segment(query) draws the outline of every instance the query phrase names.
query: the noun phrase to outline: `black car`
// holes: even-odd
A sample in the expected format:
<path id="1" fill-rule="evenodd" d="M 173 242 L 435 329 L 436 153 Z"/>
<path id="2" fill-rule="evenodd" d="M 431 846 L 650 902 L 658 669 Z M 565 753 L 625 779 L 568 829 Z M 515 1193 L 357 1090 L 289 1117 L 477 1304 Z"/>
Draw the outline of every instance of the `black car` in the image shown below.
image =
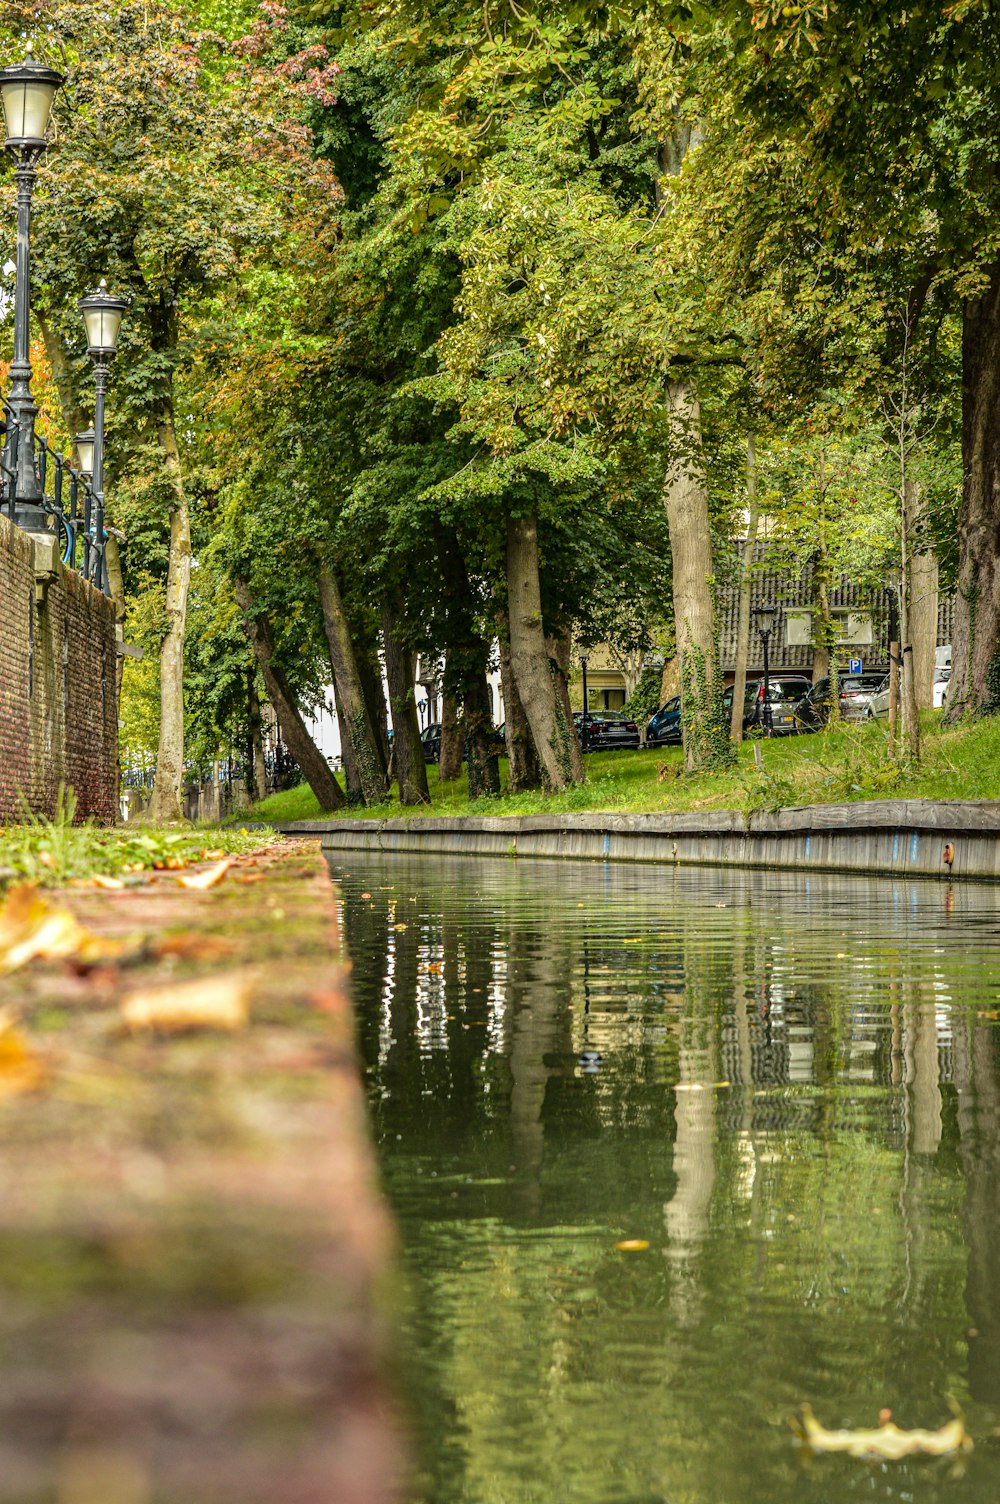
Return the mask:
<path id="1" fill-rule="evenodd" d="M 440 761 L 442 728 L 440 723 L 430 723 L 421 733 L 420 739 L 422 744 L 425 763 L 435 763 Z"/>
<path id="2" fill-rule="evenodd" d="M 623 711 L 606 711 L 582 713 L 574 718 L 580 739 L 583 752 L 620 749 L 637 749 L 640 745 L 640 735 L 638 725 Z"/>

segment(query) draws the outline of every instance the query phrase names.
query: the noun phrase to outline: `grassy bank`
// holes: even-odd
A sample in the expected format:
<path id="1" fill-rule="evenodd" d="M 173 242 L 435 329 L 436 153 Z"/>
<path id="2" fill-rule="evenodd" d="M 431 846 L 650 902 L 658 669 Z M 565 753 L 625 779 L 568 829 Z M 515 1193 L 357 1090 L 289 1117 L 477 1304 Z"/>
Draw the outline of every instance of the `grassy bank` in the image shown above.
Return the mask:
<path id="1" fill-rule="evenodd" d="M 448 816 L 460 814 L 518 815 L 579 810 L 675 811 L 706 808 L 771 809 L 793 805 L 885 798 L 1000 799 L 1000 716 L 955 728 L 942 727 L 940 712 L 929 712 L 923 717 L 923 759 L 920 766 L 899 766 L 889 761 L 885 723 L 839 727 L 814 735 L 762 742 L 763 769 L 757 769 L 752 745 L 741 747 L 736 768 L 725 773 L 684 775 L 680 749 L 592 754 L 586 758 L 587 783 L 553 796 L 535 792 L 512 795 L 506 792 L 506 763 L 501 763 L 504 791 L 499 798 L 468 802 L 466 774 L 454 783 L 440 784 L 436 768 L 428 768 L 432 806 L 406 809 L 393 800 L 371 808 L 346 812 L 349 817 Z M 241 818 L 276 823 L 316 817 L 320 808 L 305 785 L 269 797 Z"/>
<path id="2" fill-rule="evenodd" d="M 192 863 L 254 850 L 267 839 L 267 831 L 246 832 L 241 825 L 176 829 L 136 826 L 111 828 L 72 824 L 72 809 L 64 806 L 55 820 L 27 819 L 22 823 L 0 827 L 0 885 L 24 878 L 46 887 L 100 876 L 128 880 L 152 869 L 180 870 Z"/>

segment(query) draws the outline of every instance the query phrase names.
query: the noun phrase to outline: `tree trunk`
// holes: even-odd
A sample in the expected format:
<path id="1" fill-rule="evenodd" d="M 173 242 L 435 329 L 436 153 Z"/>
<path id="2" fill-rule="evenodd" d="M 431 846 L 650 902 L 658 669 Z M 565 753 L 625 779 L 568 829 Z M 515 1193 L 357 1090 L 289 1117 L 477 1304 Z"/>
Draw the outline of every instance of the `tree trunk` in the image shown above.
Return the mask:
<path id="1" fill-rule="evenodd" d="M 709 751 L 716 681 L 713 602 L 711 593 L 712 559 L 707 486 L 697 392 L 691 384 L 671 382 L 666 391 L 670 454 L 663 494 L 671 546 L 674 617 L 681 683 L 683 736 L 686 768 L 693 771 L 704 764 Z"/>
<path id="2" fill-rule="evenodd" d="M 173 506 L 169 516 L 169 547 L 165 607 L 167 626 L 160 649 L 160 731 L 153 794 L 150 813 L 155 822 L 181 819 L 184 772 L 184 658 L 186 618 L 191 569 L 191 544 L 189 511 L 177 444 L 172 403 L 168 400 L 164 405 L 157 426 L 158 439 L 164 458 L 164 468 L 173 497 Z"/>
<path id="3" fill-rule="evenodd" d="M 383 639 L 393 733 L 393 761 L 401 805 L 430 804 L 430 798 L 416 705 L 414 656 L 395 632 L 396 612 L 387 600 L 383 609 Z"/>
<path id="4" fill-rule="evenodd" d="M 341 745 L 341 756 L 344 773 L 348 804 L 355 806 L 364 804 L 364 800 L 357 760 L 351 738 L 346 733 L 348 718 L 335 675 L 333 675 L 333 683 L 335 702 Z"/>
<path id="5" fill-rule="evenodd" d="M 566 724 L 571 730 L 569 741 L 573 777 L 575 782 L 582 783 L 585 778 L 585 770 L 580 742 L 575 730 L 569 694 L 569 684 L 572 641 L 568 633 L 560 633 L 546 637 L 546 645 L 551 665 L 555 665 L 553 672 L 557 695 Z"/>
<path id="6" fill-rule="evenodd" d="M 388 735 L 389 711 L 385 696 L 377 650 L 373 649 L 367 651 L 359 651 L 357 655 L 358 667 L 365 703 L 373 733 L 373 737 L 380 759 L 387 786 L 389 781 L 389 769 L 390 751 Z"/>
<path id="7" fill-rule="evenodd" d="M 537 788 L 541 785 L 541 771 L 530 729 L 513 676 L 510 657 L 509 626 L 505 612 L 497 612 L 497 626 L 499 649 L 501 684 L 504 703 L 505 735 L 508 757 L 508 781 L 510 792 L 514 793 Z"/>
<path id="8" fill-rule="evenodd" d="M 963 494 L 959 518 L 959 565 L 953 643 L 953 667 L 949 684 L 947 719 L 953 720 L 966 710 L 1000 708 L 1000 417 L 1000 264 L 999 260 L 990 267 L 989 285 L 980 298 L 967 300 L 963 306 Z"/>
<path id="9" fill-rule="evenodd" d="M 536 512 L 523 517 L 508 516 L 506 528 L 506 562 L 511 660 L 513 675 L 541 764 L 544 785 L 551 790 L 561 790 L 574 781 L 572 743 L 576 740 L 572 720 L 567 721 L 552 674 L 542 618 Z"/>
<path id="10" fill-rule="evenodd" d="M 458 780 L 461 775 L 465 734 L 455 695 L 447 689 L 443 689 L 441 698 L 442 708 L 441 735 L 438 771 L 439 782 L 450 782 Z"/>
<path id="11" fill-rule="evenodd" d="M 342 744 L 346 738 L 351 741 L 365 803 L 378 804 L 384 800 L 386 792 L 385 765 L 376 732 L 372 725 L 353 641 L 338 582 L 332 570 L 324 563 L 318 573 L 318 586 L 332 669 L 341 698 L 345 719 L 340 726 Z"/>
<path id="12" fill-rule="evenodd" d="M 488 681 L 485 664 L 468 675 L 463 685 L 463 715 L 467 744 L 469 798 L 494 797 L 500 793 L 499 765 Z"/>
<path id="13" fill-rule="evenodd" d="M 235 598 L 245 618 L 245 627 L 264 681 L 266 692 L 276 715 L 286 746 L 297 763 L 323 811 L 330 811 L 345 807 L 346 800 L 329 766 L 306 727 L 284 672 L 273 660 L 273 643 L 269 625 L 265 618 L 251 616 L 253 601 L 246 581 L 238 580 L 234 582 Z"/>
<path id="14" fill-rule="evenodd" d="M 261 802 L 267 795 L 266 765 L 263 735 L 263 721 L 256 680 L 256 668 L 252 667 L 247 672 L 247 696 L 249 747 L 252 781 L 248 791 L 256 802 Z"/>
<path id="15" fill-rule="evenodd" d="M 917 709 L 931 709 L 933 705 L 933 689 L 935 673 L 938 624 L 938 566 L 936 557 L 928 547 L 921 552 L 911 552 L 910 565 L 911 598 L 910 603 L 910 637 L 912 645 L 913 672 Z M 911 545 L 914 527 L 919 523 L 925 504 L 922 493 L 918 492 L 915 500 L 911 525 Z"/>
<path id="16" fill-rule="evenodd" d="M 920 738 L 911 631 L 911 604 L 913 593 L 910 551 L 910 540 L 912 510 L 915 503 L 915 486 L 905 478 L 905 462 L 904 458 L 901 516 L 901 579 L 900 602 L 900 632 L 902 648 L 902 664 L 900 682 L 903 735 L 908 756 L 915 761 L 920 760 Z"/>
<path id="17" fill-rule="evenodd" d="M 731 738 L 737 745 L 743 741 L 743 723 L 751 618 L 751 595 L 755 551 L 759 517 L 756 482 L 755 435 L 751 432 L 746 436 L 747 458 L 746 478 L 748 509 L 747 531 L 742 562 L 738 610 L 736 654 L 731 719 Z"/>

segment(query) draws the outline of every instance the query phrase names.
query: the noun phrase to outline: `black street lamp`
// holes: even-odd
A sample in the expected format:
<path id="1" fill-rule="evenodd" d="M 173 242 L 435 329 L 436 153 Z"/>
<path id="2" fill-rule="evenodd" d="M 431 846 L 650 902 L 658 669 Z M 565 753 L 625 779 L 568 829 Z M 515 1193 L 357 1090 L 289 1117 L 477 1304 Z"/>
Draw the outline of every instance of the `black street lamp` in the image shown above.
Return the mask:
<path id="1" fill-rule="evenodd" d="M 96 582 L 102 589 L 106 588 L 104 553 L 104 446 L 105 400 L 110 364 L 115 355 L 122 319 L 129 305 L 127 299 L 115 297 L 106 292 L 106 283 L 102 278 L 98 291 L 82 299 L 78 305 L 84 321 L 89 355 L 94 364 L 95 390 L 95 413 L 92 445 L 89 456 L 92 464 L 92 486 L 96 514 L 93 528 L 101 575 Z M 77 436 L 77 450 L 83 469 L 83 458 L 80 454 L 80 440 L 83 439 L 85 450 L 89 435 Z M 89 541 L 90 533 L 89 519 L 85 519 L 85 536 Z"/>
<path id="2" fill-rule="evenodd" d="M 778 608 L 771 606 L 762 606 L 754 609 L 754 615 L 763 650 L 763 689 L 764 695 L 762 723 L 767 735 L 771 735 L 773 730 L 773 714 L 770 698 L 769 653 L 769 640 Z"/>
<path id="3" fill-rule="evenodd" d="M 582 655 L 580 661 L 582 672 L 582 684 L 583 714 L 581 722 L 581 749 L 584 751 L 588 750 L 589 732 L 589 710 L 587 673 L 588 659 L 587 655 Z"/>
<path id="4" fill-rule="evenodd" d="M 30 390 L 32 371 L 29 355 L 30 243 L 31 200 L 38 166 L 46 148 L 46 134 L 55 93 L 64 80 L 64 76 L 36 61 L 29 53 L 24 62 L 0 69 L 0 91 L 6 131 L 5 148 L 14 157 L 18 215 L 16 261 L 14 344 L 9 401 L 18 433 L 14 520 L 27 531 L 48 531 L 42 488 L 35 466 L 34 422 L 37 412 Z M 7 432 L 6 463 L 12 465 L 14 452 L 13 431 Z"/>

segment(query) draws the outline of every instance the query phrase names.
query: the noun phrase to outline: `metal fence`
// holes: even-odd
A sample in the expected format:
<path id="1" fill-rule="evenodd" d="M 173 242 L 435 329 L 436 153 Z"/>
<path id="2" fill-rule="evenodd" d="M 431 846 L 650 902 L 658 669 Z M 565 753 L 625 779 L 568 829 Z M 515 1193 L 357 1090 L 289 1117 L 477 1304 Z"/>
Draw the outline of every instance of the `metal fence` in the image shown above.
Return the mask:
<path id="1" fill-rule="evenodd" d="M 40 435 L 36 435 L 36 473 L 42 493 L 41 506 L 52 520 L 63 564 L 75 570 L 106 594 L 110 594 L 106 556 L 107 533 L 104 526 L 103 509 L 87 478 Z M 5 438 L 0 461 L 0 510 L 16 523 L 16 500 L 20 430 L 16 414 L 5 399 L 0 398 Z"/>

